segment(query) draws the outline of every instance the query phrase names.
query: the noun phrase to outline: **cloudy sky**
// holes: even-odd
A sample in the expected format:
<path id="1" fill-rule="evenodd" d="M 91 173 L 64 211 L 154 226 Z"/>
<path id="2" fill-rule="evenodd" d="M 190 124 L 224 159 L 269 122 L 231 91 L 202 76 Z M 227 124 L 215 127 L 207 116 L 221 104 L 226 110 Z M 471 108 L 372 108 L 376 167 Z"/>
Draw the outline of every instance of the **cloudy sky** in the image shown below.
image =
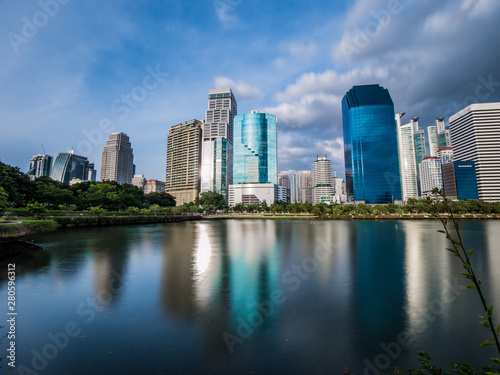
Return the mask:
<path id="1" fill-rule="evenodd" d="M 42 153 L 42 143 L 47 153 L 54 156 L 71 148 L 93 161 L 99 171 L 102 149 L 110 132 L 121 131 L 130 135 L 137 171 L 148 178 L 164 180 L 166 137 L 170 126 L 195 118 L 204 119 L 209 89 L 231 87 L 235 93 L 240 115 L 255 109 L 278 115 L 279 172 L 310 169 L 317 153 L 327 154 L 337 174 L 343 177 L 341 98 L 354 85 L 379 83 L 390 91 L 397 112 L 406 112 L 405 120 L 419 115 L 422 128 L 432 124 L 437 116 L 449 116 L 472 102 L 500 101 L 500 1 L 496 0 L 315 0 L 266 1 L 258 0 L 122 0 L 118 1 L 74 0 L 0 0 L 0 158 L 2 162 L 17 166 L 26 171 L 32 155 Z"/>

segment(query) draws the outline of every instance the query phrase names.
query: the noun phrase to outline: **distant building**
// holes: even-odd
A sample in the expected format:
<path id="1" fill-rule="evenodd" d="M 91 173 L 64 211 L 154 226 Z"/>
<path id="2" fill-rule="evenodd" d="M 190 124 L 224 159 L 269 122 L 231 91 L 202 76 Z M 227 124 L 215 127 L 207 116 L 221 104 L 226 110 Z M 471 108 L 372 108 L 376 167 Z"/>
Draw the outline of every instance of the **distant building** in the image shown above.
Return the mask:
<path id="1" fill-rule="evenodd" d="M 291 184 L 290 177 L 286 174 L 279 174 L 277 175 L 278 179 L 278 185 L 285 187 L 286 191 L 286 202 L 290 202 L 291 200 Z"/>
<path id="2" fill-rule="evenodd" d="M 32 157 L 27 175 L 33 180 L 34 178 L 42 176 L 46 176 L 50 177 L 52 169 L 53 157 L 49 155 L 44 154 L 40 154 Z"/>
<path id="3" fill-rule="evenodd" d="M 270 205 L 278 201 L 286 201 L 286 187 L 276 184 L 236 184 L 234 185 L 230 185 L 229 190 L 229 195 L 228 204 L 232 207 L 239 203 L 246 205 L 253 204 L 261 204 L 264 200 L 269 205 Z"/>
<path id="4" fill-rule="evenodd" d="M 134 173 L 133 152 L 129 138 L 126 133 L 118 132 L 113 132 L 107 141 L 102 154 L 100 180 L 103 181 L 109 180 L 118 182 L 119 184 L 126 183 L 131 184 Z"/>
<path id="5" fill-rule="evenodd" d="M 143 192 L 144 190 L 144 185 L 146 180 L 144 175 L 142 174 L 136 174 L 132 179 L 132 185 L 136 186 L 142 190 Z"/>
<path id="6" fill-rule="evenodd" d="M 450 117 L 450 126 L 451 142 L 453 146 L 455 161 L 474 161 L 476 170 L 478 191 L 479 199 L 487 201 L 500 201 L 500 102 L 496 103 L 472 104 Z"/>
<path id="7" fill-rule="evenodd" d="M 440 160 L 436 157 L 425 157 L 422 161 L 419 166 L 421 191 L 423 196 L 427 196 L 431 194 L 431 193 L 434 188 L 443 189 L 443 182 L 442 177 L 441 164 Z"/>
<path id="8" fill-rule="evenodd" d="M 345 181 L 340 177 L 335 177 L 337 176 L 333 177 L 333 181 L 332 185 L 334 189 L 334 192 L 336 203 L 343 203 L 347 202 L 347 197 L 345 189 Z"/>
<path id="9" fill-rule="evenodd" d="M 238 115 L 234 117 L 233 161 L 233 184 L 245 184 L 266 183 L 277 184 L 277 123 L 275 115 L 253 111 L 249 114 Z"/>
<path id="10" fill-rule="evenodd" d="M 165 182 L 160 181 L 156 180 L 146 180 L 145 184 L 144 185 L 144 194 L 148 194 L 154 192 L 165 192 Z"/>
<path id="11" fill-rule="evenodd" d="M 233 126 L 234 118 L 237 114 L 237 104 L 231 89 L 220 89 L 210 90 L 208 96 L 208 109 L 205 116 L 205 122 L 203 126 L 202 141 L 201 192 L 214 191 L 223 195 L 227 201 L 228 186 L 233 183 L 233 163 L 232 159 L 233 155 Z"/>
<path id="12" fill-rule="evenodd" d="M 376 204 L 392 202 L 396 200 L 401 200 L 401 182 L 399 166 L 397 137 L 394 108 L 393 102 L 388 91 L 379 85 L 367 85 L 363 86 L 355 86 L 344 95 L 342 102 L 345 166 L 347 194 L 356 201 L 362 200 L 369 204 Z"/>
<path id="13" fill-rule="evenodd" d="M 414 121 L 403 125 L 401 119 L 405 113 L 404 112 L 396 114 L 396 122 L 398 141 L 398 145 L 399 163 L 401 180 L 402 198 L 405 202 L 410 198 L 418 198 L 419 194 L 417 161 L 415 156 L 414 125 Z"/>
<path id="14" fill-rule="evenodd" d="M 291 192 L 291 203 L 298 203 L 313 202 L 313 176 L 311 171 L 299 171 L 292 175 Z"/>
<path id="15" fill-rule="evenodd" d="M 444 147 L 446 148 L 441 148 L 437 151 L 436 156 L 439 160 L 440 160 L 441 164 L 446 164 L 452 162 L 453 162 L 453 151 L 452 147 Z"/>
<path id="16" fill-rule="evenodd" d="M 166 177 L 165 186 L 165 191 L 175 197 L 177 206 L 186 203 L 193 202 L 200 193 L 200 182 L 202 133 L 203 121 L 194 119 L 171 127 L 167 139 Z"/>
<path id="17" fill-rule="evenodd" d="M 313 204 L 323 203 L 324 202 L 329 204 L 335 201 L 334 196 L 334 189 L 332 185 L 332 174 L 331 161 L 325 156 L 318 156 L 316 160 L 313 163 Z"/>
<path id="18" fill-rule="evenodd" d="M 429 156 L 436 156 L 437 151 L 439 148 L 439 140 L 438 136 L 437 127 L 436 125 L 432 125 L 427 127 L 427 134 L 429 145 Z"/>
<path id="19" fill-rule="evenodd" d="M 445 125 L 444 121 L 445 117 L 440 117 L 436 119 L 436 125 L 438 133 L 438 148 L 443 148 L 452 147 L 450 132 L 450 130 L 449 126 L 445 126 Z"/>
<path id="20" fill-rule="evenodd" d="M 73 150 L 71 150 L 66 153 L 59 153 L 57 156 L 52 169 L 50 177 L 54 180 L 67 184 L 69 184 L 71 180 L 76 179 L 83 181 L 88 181 L 90 176 L 91 177 L 95 176 L 94 168 L 94 163 L 89 163 L 86 157 L 75 155 Z"/>
<path id="21" fill-rule="evenodd" d="M 476 177 L 475 162 L 473 161 L 456 161 L 442 165 L 443 183 L 444 191 L 448 199 L 460 200 L 479 199 L 477 181 Z"/>

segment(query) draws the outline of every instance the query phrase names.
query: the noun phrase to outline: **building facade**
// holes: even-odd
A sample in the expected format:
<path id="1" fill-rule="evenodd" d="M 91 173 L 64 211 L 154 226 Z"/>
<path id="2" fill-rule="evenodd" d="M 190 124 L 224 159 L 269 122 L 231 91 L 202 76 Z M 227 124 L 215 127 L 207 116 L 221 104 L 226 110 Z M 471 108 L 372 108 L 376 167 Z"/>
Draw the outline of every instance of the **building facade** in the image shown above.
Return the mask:
<path id="1" fill-rule="evenodd" d="M 286 202 L 290 203 L 291 201 L 291 184 L 290 177 L 286 174 L 279 174 L 277 175 L 278 179 L 278 185 L 285 187 L 286 191 Z"/>
<path id="2" fill-rule="evenodd" d="M 76 155 L 72 149 L 66 153 L 59 153 L 57 156 L 52 169 L 50 177 L 54 180 L 58 181 L 62 183 L 69 184 L 71 180 L 75 179 L 83 181 L 87 181 L 91 180 L 95 181 L 95 175 L 94 164 L 89 162 L 87 158 L 82 156 Z"/>
<path id="3" fill-rule="evenodd" d="M 40 154 L 32 157 L 30 161 L 29 169 L 27 174 L 32 180 L 37 177 L 46 176 L 50 177 L 52 169 L 53 157 L 49 155 L 44 154 Z"/>
<path id="4" fill-rule="evenodd" d="M 442 165 L 443 183 L 444 191 L 448 199 L 457 200 L 479 199 L 475 165 L 475 161 L 456 161 Z"/>
<path id="5" fill-rule="evenodd" d="M 345 166 L 347 193 L 352 199 L 362 201 L 371 204 L 379 204 L 401 200 L 401 184 L 398 155 L 397 135 L 393 102 L 388 91 L 379 85 L 367 85 L 365 86 L 355 86 L 347 92 L 342 101 Z"/>
<path id="6" fill-rule="evenodd" d="M 402 198 L 405 202 L 410 198 L 418 198 L 419 194 L 418 183 L 418 176 L 415 152 L 414 129 L 413 121 L 403 125 L 401 119 L 405 113 L 398 113 L 396 116 L 396 123 L 398 139 L 398 144 L 399 162 L 401 181 Z"/>
<path id="7" fill-rule="evenodd" d="M 429 157 L 424 158 L 422 162 L 419 164 L 420 180 L 421 191 L 423 196 L 429 196 L 434 188 L 443 189 L 443 182 L 442 175 L 441 164 L 440 160 L 436 157 Z"/>
<path id="8" fill-rule="evenodd" d="M 446 148 L 441 148 L 437 151 L 436 156 L 440 161 L 442 165 L 445 164 L 452 162 L 453 162 L 453 151 L 452 147 L 444 147 Z"/>
<path id="9" fill-rule="evenodd" d="M 194 119 L 171 127 L 169 133 L 167 140 L 166 174 L 165 191 L 176 198 L 176 204 L 180 205 L 194 201 L 200 192 L 201 151 L 201 145 L 203 122 Z"/>
<path id="10" fill-rule="evenodd" d="M 144 175 L 142 174 L 135 174 L 132 179 L 132 185 L 136 186 L 142 190 L 143 192 L 144 190 L 144 185 L 146 180 Z"/>
<path id="11" fill-rule="evenodd" d="M 453 146 L 455 161 L 474 161 L 475 163 L 479 199 L 487 201 L 500 201 L 500 103 L 472 104 L 450 117 L 450 128 L 451 142 Z"/>
<path id="12" fill-rule="evenodd" d="M 436 156 L 437 151 L 439 148 L 439 140 L 438 136 L 437 127 L 436 125 L 432 125 L 427 127 L 427 136 L 429 144 L 429 156 Z"/>
<path id="13" fill-rule="evenodd" d="M 103 150 L 101 164 L 100 180 L 103 181 L 109 180 L 118 182 L 119 184 L 126 183 L 131 184 L 134 175 L 133 152 L 129 138 L 126 133 L 118 132 L 114 132 L 109 137 Z"/>
<path id="14" fill-rule="evenodd" d="M 165 192 L 165 182 L 157 180 L 146 180 L 144 184 L 144 194 L 147 194 L 155 192 Z"/>
<path id="15" fill-rule="evenodd" d="M 334 189 L 332 185 L 333 180 L 332 177 L 332 172 L 331 161 L 327 159 L 327 155 L 323 156 L 318 156 L 316 160 L 313 163 L 313 204 L 316 204 L 324 202 L 328 202 L 330 203 L 334 201 Z"/>
<path id="16" fill-rule="evenodd" d="M 253 111 L 249 114 L 234 116 L 233 162 L 233 184 L 253 184 L 257 183 L 278 184 L 277 169 L 277 124 L 275 115 Z"/>
<path id="17" fill-rule="evenodd" d="M 210 90 L 208 97 L 208 106 L 203 127 L 202 136 L 201 179 L 201 192 L 214 191 L 223 195 L 227 199 L 228 187 L 233 181 L 232 177 L 233 167 L 232 159 L 233 153 L 233 126 L 234 118 L 237 114 L 237 104 L 231 89 L 222 89 Z"/>
<path id="18" fill-rule="evenodd" d="M 299 171 L 292 175 L 291 192 L 291 203 L 298 203 L 313 202 L 313 190 L 314 186 L 313 177 L 311 171 Z"/>

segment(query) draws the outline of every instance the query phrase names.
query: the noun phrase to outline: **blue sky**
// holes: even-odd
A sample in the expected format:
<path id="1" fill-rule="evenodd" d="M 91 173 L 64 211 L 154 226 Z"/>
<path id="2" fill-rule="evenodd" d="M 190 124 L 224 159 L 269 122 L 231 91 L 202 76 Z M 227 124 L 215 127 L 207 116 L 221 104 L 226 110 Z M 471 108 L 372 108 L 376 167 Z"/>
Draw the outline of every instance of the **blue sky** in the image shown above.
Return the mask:
<path id="1" fill-rule="evenodd" d="M 209 89 L 231 87 L 235 93 L 240 115 L 255 109 L 278 115 L 278 168 L 282 173 L 311 168 L 317 153 L 327 153 L 338 175 L 343 176 L 341 98 L 353 85 L 378 83 L 389 89 L 397 112 L 406 112 L 406 120 L 419 115 L 422 127 L 433 124 L 436 117 L 449 116 L 472 102 L 500 101 L 500 3 L 496 0 L 445 0 L 438 2 L 426 0 L 285 1 L 269 2 L 258 0 L 175 1 L 153 0 L 94 1 L 60 0 L 22 1 L 0 0 L 0 157 L 2 162 L 17 166 L 26 172 L 31 156 L 42 152 L 42 142 L 46 153 L 55 156 L 72 148 L 100 167 L 102 149 L 110 132 L 122 131 L 130 135 L 137 171 L 148 178 L 164 180 L 166 137 L 170 126 L 195 118 L 203 119 Z"/>

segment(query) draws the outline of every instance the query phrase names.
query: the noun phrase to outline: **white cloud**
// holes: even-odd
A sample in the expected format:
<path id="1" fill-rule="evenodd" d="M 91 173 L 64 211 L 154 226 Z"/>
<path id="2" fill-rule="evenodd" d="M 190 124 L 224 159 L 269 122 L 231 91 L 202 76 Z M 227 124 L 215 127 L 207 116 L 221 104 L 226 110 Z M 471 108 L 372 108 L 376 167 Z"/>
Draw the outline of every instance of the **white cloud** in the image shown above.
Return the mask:
<path id="1" fill-rule="evenodd" d="M 219 76 L 220 77 L 215 77 L 214 82 L 216 89 L 227 88 L 231 88 L 238 101 L 250 99 L 257 99 L 262 98 L 263 94 L 261 90 L 245 82 L 239 81 L 235 82 L 228 78 Z"/>

